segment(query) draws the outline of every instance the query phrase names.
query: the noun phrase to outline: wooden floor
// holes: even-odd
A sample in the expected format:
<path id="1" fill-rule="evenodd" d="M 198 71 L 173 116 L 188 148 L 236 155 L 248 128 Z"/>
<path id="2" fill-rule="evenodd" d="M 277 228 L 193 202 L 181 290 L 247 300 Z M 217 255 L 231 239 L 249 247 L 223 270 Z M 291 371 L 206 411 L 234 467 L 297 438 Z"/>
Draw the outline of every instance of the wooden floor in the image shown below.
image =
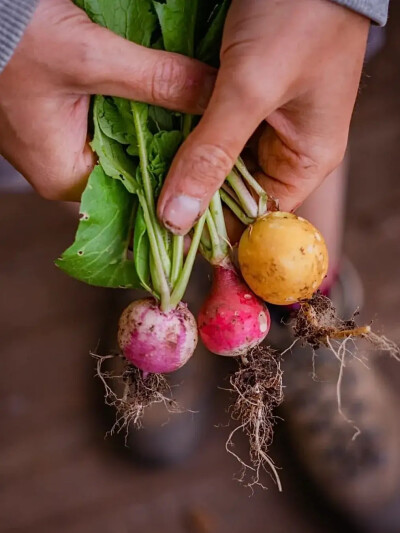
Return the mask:
<path id="1" fill-rule="evenodd" d="M 137 466 L 115 440 L 104 440 L 105 426 L 101 416 L 103 409 L 93 377 L 93 361 L 88 354 L 105 334 L 103 328 L 110 302 L 110 292 L 84 286 L 69 279 L 55 268 L 52 262 L 71 240 L 76 223 L 65 206 L 44 201 L 30 193 L 0 194 L 0 336 L 1 340 L 0 395 L 0 533 L 154 533 L 209 532 L 330 533 L 343 529 L 341 521 L 320 504 L 299 475 L 280 428 L 272 454 L 283 468 L 282 475 L 285 491 L 280 496 L 273 487 L 267 492 L 258 491 L 252 496 L 231 479 L 238 466 L 224 451 L 226 429 L 214 427 L 214 423 L 224 421 L 224 394 L 218 395 L 213 420 L 205 427 L 197 453 L 175 469 L 151 470 Z M 345 249 L 358 268 L 366 287 L 366 313 L 385 329 L 387 335 L 400 342 L 399 303 L 400 299 L 400 9 L 393 1 L 392 18 L 385 49 L 367 68 L 351 132 L 351 177 Z M 389 362 L 384 368 L 393 386 L 400 385 L 400 369 Z"/>

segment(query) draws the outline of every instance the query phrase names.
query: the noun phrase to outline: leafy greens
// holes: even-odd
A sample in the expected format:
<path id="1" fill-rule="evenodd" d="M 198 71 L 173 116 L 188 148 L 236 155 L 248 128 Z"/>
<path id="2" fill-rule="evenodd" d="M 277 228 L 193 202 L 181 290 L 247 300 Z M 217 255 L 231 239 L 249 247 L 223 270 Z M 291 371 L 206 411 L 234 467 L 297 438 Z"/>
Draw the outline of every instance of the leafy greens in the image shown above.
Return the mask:
<path id="1" fill-rule="evenodd" d="M 156 200 L 175 153 L 192 127 L 192 118 L 159 107 L 115 97 L 98 95 L 94 97 L 93 113 L 94 137 L 91 145 L 98 157 L 98 162 L 90 177 L 82 198 L 81 217 L 74 242 L 56 262 L 57 266 L 74 278 L 93 285 L 107 287 L 143 288 L 159 297 L 174 288 L 173 284 L 182 273 L 183 240 L 175 239 L 158 223 L 155 213 Z M 229 4 L 229 0 L 168 0 L 164 2 L 148 0 L 75 0 L 76 4 L 86 12 L 92 21 L 138 44 L 196 57 L 217 66 L 224 21 Z M 175 279 L 170 278 L 171 268 Z"/>

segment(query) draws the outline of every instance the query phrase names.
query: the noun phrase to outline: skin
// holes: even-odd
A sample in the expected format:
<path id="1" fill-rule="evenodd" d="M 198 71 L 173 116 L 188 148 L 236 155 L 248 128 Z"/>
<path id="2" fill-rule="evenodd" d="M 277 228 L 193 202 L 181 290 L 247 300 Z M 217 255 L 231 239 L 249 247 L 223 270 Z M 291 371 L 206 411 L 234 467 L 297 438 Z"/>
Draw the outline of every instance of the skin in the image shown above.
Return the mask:
<path id="1" fill-rule="evenodd" d="M 213 70 L 195 61 L 172 54 L 141 48 L 91 23 L 84 13 L 67 0 L 40 0 L 38 8 L 20 44 L 0 78 L 0 145 L 0 151 L 32 184 L 43 197 L 60 200 L 78 200 L 95 161 L 87 142 L 87 120 L 90 93 L 108 94 L 140 100 L 191 113 L 201 113 L 206 110 L 198 128 L 188 138 L 175 159 L 160 198 L 158 212 L 161 221 L 175 233 L 186 234 L 205 209 L 213 193 L 220 185 L 246 143 L 258 126 L 263 125 L 258 145 L 259 162 L 265 173 L 264 186 L 271 195 L 280 199 L 282 208 L 289 211 L 299 205 L 341 161 L 346 145 L 350 119 L 359 83 L 369 24 L 367 19 L 327 0 L 233 0 L 226 24 L 221 55 L 221 65 L 214 90 L 215 74 Z"/>
<path id="2" fill-rule="evenodd" d="M 159 217 L 174 233 L 185 234 L 206 207 L 212 195 L 219 187 L 249 138 L 260 125 L 258 145 L 258 160 L 265 174 L 262 184 L 269 194 L 279 199 L 282 210 L 290 211 L 299 206 L 305 199 L 342 160 L 346 147 L 350 120 L 358 89 L 369 26 L 367 19 L 343 7 L 326 0 L 234 0 L 226 22 L 221 55 L 221 64 L 212 98 L 197 129 L 192 133 L 177 154 L 162 192 L 158 207 Z"/>
<path id="3" fill-rule="evenodd" d="M 16 167 L 43 197 L 56 200 L 79 200 L 96 158 L 88 145 L 88 115 L 90 95 L 96 93 L 124 97 L 197 114 L 202 113 L 208 101 L 215 82 L 215 71 L 199 62 L 177 55 L 145 48 L 130 42 L 91 22 L 84 12 L 68 0 L 40 0 L 37 10 L 12 58 L 0 76 L 0 153 Z"/>

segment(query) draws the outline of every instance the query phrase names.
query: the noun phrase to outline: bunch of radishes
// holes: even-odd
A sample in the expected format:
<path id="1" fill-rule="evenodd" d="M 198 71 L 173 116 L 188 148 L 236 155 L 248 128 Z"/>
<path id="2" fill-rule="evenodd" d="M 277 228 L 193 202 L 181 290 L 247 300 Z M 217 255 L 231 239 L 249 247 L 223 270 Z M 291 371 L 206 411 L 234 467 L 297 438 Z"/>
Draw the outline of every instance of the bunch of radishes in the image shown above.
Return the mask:
<path id="1" fill-rule="evenodd" d="M 325 276 L 327 268 L 327 250 L 321 234 L 308 222 L 292 214 L 277 211 L 265 213 L 265 202 L 261 203 L 264 212 L 248 226 L 240 241 L 238 259 L 240 270 L 234 265 L 228 240 L 219 193 L 216 193 L 206 214 L 200 250 L 213 266 L 213 283 L 210 293 L 204 302 L 197 319 L 197 325 L 202 341 L 211 352 L 219 355 L 235 357 L 243 355 L 263 341 L 267 335 L 270 327 L 270 315 L 264 302 L 288 305 L 311 297 Z M 193 353 L 197 343 L 196 320 L 182 301 L 176 307 L 163 311 L 153 298 L 133 301 L 122 314 L 119 325 L 119 345 L 126 359 L 144 372 L 173 372 L 185 364 Z M 242 202 L 237 196 L 235 200 L 239 206 Z M 243 179 L 237 171 L 237 179 Z M 244 179 L 241 186 L 246 187 Z"/>
<path id="2" fill-rule="evenodd" d="M 92 107 L 94 137 L 91 144 L 99 159 L 82 197 L 81 216 L 75 241 L 56 263 L 69 275 L 90 284 L 112 288 L 144 289 L 150 296 L 132 302 L 122 313 L 119 323 L 118 344 L 127 363 L 121 376 L 125 391 L 120 399 L 105 382 L 111 375 L 100 370 L 102 361 L 111 357 L 99 358 L 98 372 L 105 385 L 105 401 L 117 408 L 117 427 L 126 426 L 132 421 L 139 425 L 143 410 L 154 402 L 170 402 L 164 393 L 168 384 L 164 376 L 181 368 L 194 353 L 199 336 L 210 352 L 224 356 L 236 357 L 242 366 L 234 377 L 234 387 L 240 400 L 231 412 L 244 421 L 241 426 L 249 436 L 253 469 L 258 472 L 265 459 L 265 449 L 270 440 L 272 423 L 268 418 L 282 396 L 279 365 L 268 350 L 254 350 L 266 337 L 270 327 L 270 318 L 266 303 L 288 305 L 312 297 L 327 272 L 327 251 L 322 236 L 310 223 L 292 214 L 268 210 L 268 205 L 275 205 L 240 158 L 189 235 L 191 244 L 185 257 L 183 236 L 173 235 L 161 225 L 156 215 L 156 205 L 160 191 L 175 153 L 196 125 L 196 118 L 146 104 L 97 94 Z M 190 56 L 217 67 L 225 18 L 229 8 L 229 0 L 202 2 L 190 0 L 130 0 L 122 10 L 110 8 L 110 0 L 74 0 L 95 22 L 138 44 Z M 213 284 L 196 320 L 182 301 L 198 251 L 213 265 Z M 237 256 L 229 240 L 224 218 L 223 203 L 247 227 L 240 239 Z"/>

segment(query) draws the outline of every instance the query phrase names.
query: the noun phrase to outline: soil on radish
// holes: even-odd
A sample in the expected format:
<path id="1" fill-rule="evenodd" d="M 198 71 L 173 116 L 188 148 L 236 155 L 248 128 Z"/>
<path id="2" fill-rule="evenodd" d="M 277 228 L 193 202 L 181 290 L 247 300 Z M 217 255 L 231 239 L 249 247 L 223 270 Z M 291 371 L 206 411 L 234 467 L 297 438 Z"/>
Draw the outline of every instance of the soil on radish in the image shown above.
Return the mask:
<path id="1" fill-rule="evenodd" d="M 339 317 L 333 304 L 329 298 L 318 292 L 316 292 L 311 299 L 300 302 L 300 307 L 296 315 L 293 328 L 295 337 L 308 344 L 315 350 L 322 346 L 326 346 L 331 347 L 330 341 L 335 340 L 343 342 L 350 338 L 354 339 L 359 338 L 366 339 L 375 350 L 388 353 L 397 360 L 400 360 L 400 348 L 392 341 L 383 335 L 379 335 L 373 332 L 370 325 L 358 326 L 355 319 L 358 315 L 357 310 L 350 319 L 344 320 Z"/>
<path id="2" fill-rule="evenodd" d="M 301 302 L 298 311 L 296 315 L 293 329 L 295 337 L 304 340 L 315 349 L 325 343 L 325 339 L 343 331 L 354 331 L 357 327 L 355 320 L 357 312 L 348 320 L 342 320 L 337 316 L 335 307 L 329 298 L 317 292 L 311 299 Z"/>

